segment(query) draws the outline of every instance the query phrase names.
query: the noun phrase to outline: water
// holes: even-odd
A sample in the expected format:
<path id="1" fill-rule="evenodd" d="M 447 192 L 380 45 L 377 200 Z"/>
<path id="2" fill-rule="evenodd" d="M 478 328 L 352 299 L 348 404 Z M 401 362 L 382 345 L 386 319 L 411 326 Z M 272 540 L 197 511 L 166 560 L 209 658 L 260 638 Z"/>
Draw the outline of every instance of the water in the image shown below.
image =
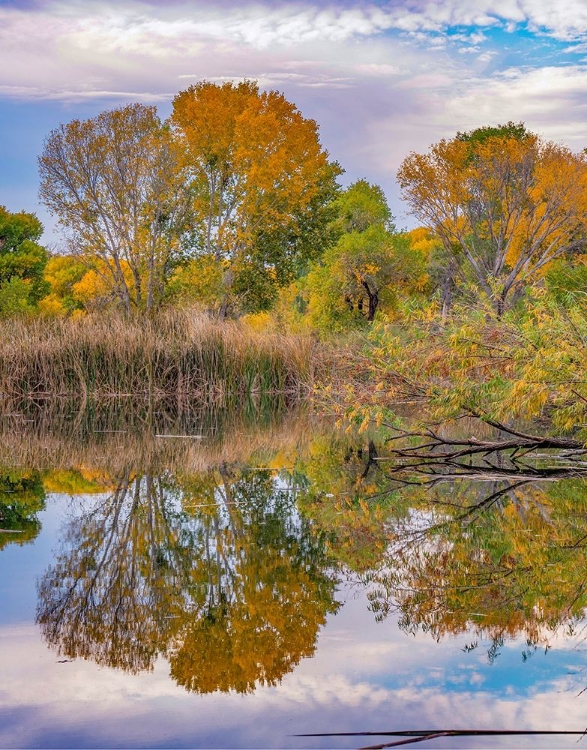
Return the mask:
<path id="1" fill-rule="evenodd" d="M 119 408 L 58 418 L 44 410 L 3 419 L 0 475 L 0 747 L 354 747 L 382 742 L 387 738 L 301 738 L 302 733 L 462 728 L 582 730 L 585 726 L 587 667 L 585 647 L 587 487 L 577 468 L 554 483 L 543 469 L 552 459 L 535 460 L 528 477 L 506 459 L 459 469 L 439 461 L 400 468 L 388 458 L 381 435 L 340 435 L 327 422 L 302 415 L 264 412 L 135 413 Z M 423 743 L 421 747 L 575 747 L 577 737 L 444 738 Z"/>

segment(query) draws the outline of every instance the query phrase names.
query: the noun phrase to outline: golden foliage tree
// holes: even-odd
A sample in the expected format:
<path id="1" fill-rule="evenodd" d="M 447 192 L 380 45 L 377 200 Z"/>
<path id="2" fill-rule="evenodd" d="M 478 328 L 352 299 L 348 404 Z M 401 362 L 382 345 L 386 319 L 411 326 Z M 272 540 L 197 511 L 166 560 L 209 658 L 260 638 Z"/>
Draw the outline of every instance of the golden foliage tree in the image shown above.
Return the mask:
<path id="1" fill-rule="evenodd" d="M 452 272 L 466 282 L 472 279 L 492 300 L 498 314 L 519 297 L 527 284 L 537 278 L 547 264 L 557 257 L 584 247 L 587 215 L 586 172 L 585 156 L 572 154 L 566 147 L 542 140 L 519 125 L 510 124 L 496 128 L 484 128 L 438 142 L 425 154 L 411 153 L 402 163 L 397 176 L 404 198 L 420 221 L 436 233 L 442 242 Z"/>
<path id="2" fill-rule="evenodd" d="M 154 107 L 134 104 L 103 113 L 86 121 L 75 120 L 54 130 L 49 134 L 39 159 L 41 199 L 66 231 L 72 252 L 91 263 L 115 294 L 126 312 L 136 309 L 149 311 L 159 302 L 173 254 L 178 248 L 178 236 L 187 206 L 185 187 L 179 176 L 176 152 L 170 130 L 160 122 Z M 131 286 L 124 266 L 131 269 L 133 282 Z"/>
<path id="3" fill-rule="evenodd" d="M 178 94 L 174 99 L 172 121 L 184 154 L 184 173 L 193 187 L 194 243 L 197 253 L 213 259 L 222 268 L 225 293 L 220 312 L 225 315 L 236 294 L 246 298 L 240 307 L 251 309 L 267 306 L 276 288 L 290 281 L 304 261 L 317 256 L 329 240 L 329 205 L 337 189 L 336 178 L 341 169 L 330 161 L 319 141 L 317 123 L 304 117 L 295 106 L 277 91 L 261 92 L 255 82 L 246 81 L 236 85 L 201 82 Z"/>

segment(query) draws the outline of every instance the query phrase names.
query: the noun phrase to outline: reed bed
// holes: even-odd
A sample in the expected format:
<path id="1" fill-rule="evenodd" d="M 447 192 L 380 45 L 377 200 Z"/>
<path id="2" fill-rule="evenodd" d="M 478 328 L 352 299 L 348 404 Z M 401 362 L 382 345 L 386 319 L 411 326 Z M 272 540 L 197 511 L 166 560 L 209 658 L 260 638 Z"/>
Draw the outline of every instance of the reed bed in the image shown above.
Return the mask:
<path id="1" fill-rule="evenodd" d="M 89 317 L 79 320 L 55 320 L 12 321 L 0 324 L 0 395 L 5 398 L 56 396 L 117 396 L 124 395 L 158 397 L 220 398 L 256 393 L 303 395 L 311 390 L 319 367 L 324 365 L 323 348 L 310 337 L 256 332 L 237 322 L 219 322 L 189 310 L 173 310 L 152 319 L 127 319 L 116 317 Z"/>

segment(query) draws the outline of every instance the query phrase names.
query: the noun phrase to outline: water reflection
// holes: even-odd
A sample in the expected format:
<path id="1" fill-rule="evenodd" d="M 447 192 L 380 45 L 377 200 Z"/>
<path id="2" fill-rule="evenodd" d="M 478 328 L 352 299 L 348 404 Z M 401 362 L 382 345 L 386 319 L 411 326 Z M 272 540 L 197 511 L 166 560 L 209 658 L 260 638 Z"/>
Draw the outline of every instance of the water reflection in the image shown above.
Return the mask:
<path id="1" fill-rule="evenodd" d="M 412 634 L 420 630 L 437 638 L 467 632 L 471 634 L 471 649 L 482 639 L 489 639 L 488 656 L 494 660 L 505 639 L 523 635 L 527 642 L 524 658 L 538 646 L 548 647 L 555 633 L 575 632 L 587 609 L 587 486 L 585 465 L 551 453 L 528 457 L 520 465 L 508 452 L 481 459 L 454 460 L 433 451 L 405 461 L 379 450 L 371 442 L 360 478 L 358 465 L 343 498 L 334 496 L 329 514 L 319 511 L 322 524 L 331 523 L 338 540 L 336 548 L 345 548 L 344 558 L 369 590 L 370 607 L 378 620 L 397 612 L 401 629 Z"/>
<path id="2" fill-rule="evenodd" d="M 9 544 L 14 543 L 21 545 L 34 540 L 40 531 L 41 526 L 37 514 L 45 508 L 45 492 L 40 473 L 36 471 L 5 471 L 0 474 L 0 551 Z"/>
<path id="3" fill-rule="evenodd" d="M 334 603 L 335 577 L 328 566 L 322 536 L 311 534 L 308 523 L 296 513 L 292 486 L 278 487 L 270 471 L 241 472 L 224 465 L 217 470 L 190 476 L 151 475 L 133 476 L 129 471 L 117 478 L 115 488 L 106 498 L 100 497 L 69 522 L 56 561 L 40 581 L 37 618 L 47 642 L 69 658 L 91 658 L 99 664 L 136 672 L 152 668 L 158 654 L 168 657 L 172 678 L 188 690 L 200 692 L 225 691 L 249 692 L 258 684 L 275 684 L 304 657 L 313 654 L 318 629 L 338 606 Z"/>
<path id="4" fill-rule="evenodd" d="M 239 415 L 192 414 L 123 418 L 113 424 L 101 415 L 77 416 L 58 430 L 47 430 L 41 420 L 19 422 L 11 448 L 11 468 L 0 476 L 0 515 L 2 527 L 22 534 L 0 534 L 0 546 L 33 538 L 40 528 L 34 516 L 43 506 L 46 492 L 64 492 L 81 498 L 64 527 L 54 560 L 38 581 L 37 621 L 47 643 L 68 659 L 82 658 L 134 674 L 152 669 L 158 657 L 166 658 L 172 679 L 188 691 L 252 693 L 259 685 L 274 686 L 315 650 L 317 638 L 329 615 L 337 613 L 336 588 L 341 579 L 366 590 L 370 609 L 377 621 L 395 615 L 405 633 L 426 632 L 438 641 L 448 635 L 468 633 L 467 649 L 486 648 L 491 662 L 507 640 L 525 637 L 524 659 L 538 647 L 548 647 L 556 635 L 578 632 L 587 608 L 587 486 L 582 465 L 550 452 L 520 464 L 508 452 L 459 460 L 436 451 L 399 456 L 390 451 L 384 435 L 341 435 L 319 420 L 286 412 L 261 419 Z"/>

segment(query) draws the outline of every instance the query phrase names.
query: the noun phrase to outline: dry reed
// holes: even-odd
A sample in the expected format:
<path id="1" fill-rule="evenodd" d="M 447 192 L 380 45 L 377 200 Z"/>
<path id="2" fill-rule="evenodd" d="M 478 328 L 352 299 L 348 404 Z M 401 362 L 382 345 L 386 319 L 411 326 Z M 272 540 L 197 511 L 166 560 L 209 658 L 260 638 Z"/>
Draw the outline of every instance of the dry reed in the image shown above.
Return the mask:
<path id="1" fill-rule="evenodd" d="M 312 389 L 317 367 L 323 359 L 321 347 L 309 337 L 258 333 L 236 322 L 220 323 L 190 310 L 174 310 L 152 319 L 127 319 L 116 317 L 90 317 L 79 320 L 55 320 L 11 321 L 0 324 L 0 394 L 3 398 L 72 395 L 102 397 L 126 395 L 163 397 L 218 398 L 255 393 L 302 395 Z"/>

